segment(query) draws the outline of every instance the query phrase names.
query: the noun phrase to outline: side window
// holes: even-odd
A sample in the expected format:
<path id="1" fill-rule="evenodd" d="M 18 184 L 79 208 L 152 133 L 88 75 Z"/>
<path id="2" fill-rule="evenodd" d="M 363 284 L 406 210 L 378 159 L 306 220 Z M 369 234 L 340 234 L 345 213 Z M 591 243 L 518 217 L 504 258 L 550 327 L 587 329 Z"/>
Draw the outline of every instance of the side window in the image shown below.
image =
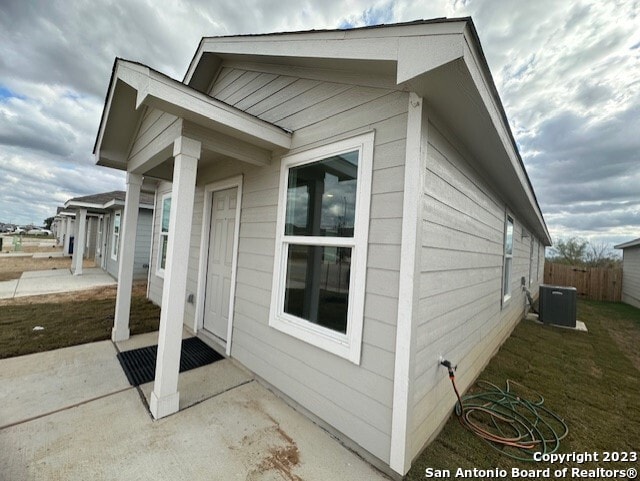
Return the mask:
<path id="1" fill-rule="evenodd" d="M 160 223 L 158 249 L 158 253 L 157 274 L 163 277 L 166 264 L 166 260 L 168 243 L 169 223 L 171 207 L 171 194 L 165 194 L 162 198 Z"/>
<path id="2" fill-rule="evenodd" d="M 511 282 L 512 274 L 513 252 L 513 244 L 514 222 L 511 216 L 507 215 L 505 225 L 504 248 L 504 259 L 503 282 L 503 302 L 508 301 L 511 296 Z"/>
<path id="3" fill-rule="evenodd" d="M 102 251 L 102 244 L 103 222 L 103 217 L 99 216 L 97 220 L 97 233 L 96 252 L 96 256 L 100 258 Z"/>
<path id="4" fill-rule="evenodd" d="M 121 228 L 121 212 L 115 212 L 114 218 L 112 236 L 112 241 L 111 258 L 116 261 L 118 257 L 119 247 L 119 240 Z"/>
<path id="5" fill-rule="evenodd" d="M 359 363 L 363 322 L 365 277 L 373 148 L 373 133 L 358 137 L 283 158 L 281 169 L 281 185 L 276 244 L 276 261 L 274 273 L 270 321 L 271 326 L 306 342 L 348 359 L 355 363 Z"/>
<path id="6" fill-rule="evenodd" d="M 535 248 L 537 247 L 535 245 L 536 241 L 532 234 L 531 236 L 530 247 L 530 251 L 529 274 L 529 286 L 530 286 L 535 282 L 534 271 L 534 256 L 536 252 Z"/>

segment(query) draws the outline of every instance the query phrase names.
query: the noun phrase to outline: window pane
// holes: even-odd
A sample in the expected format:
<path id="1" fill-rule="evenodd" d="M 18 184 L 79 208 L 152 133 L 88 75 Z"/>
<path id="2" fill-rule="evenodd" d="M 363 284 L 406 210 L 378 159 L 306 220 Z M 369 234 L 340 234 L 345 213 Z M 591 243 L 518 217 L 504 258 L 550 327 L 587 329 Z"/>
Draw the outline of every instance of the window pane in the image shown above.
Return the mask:
<path id="1" fill-rule="evenodd" d="M 167 197 L 163 200 L 162 213 L 162 219 L 161 232 L 168 232 L 169 228 L 169 223 L 171 203 L 171 197 Z"/>
<path id="2" fill-rule="evenodd" d="M 119 234 L 120 230 L 120 225 L 121 215 L 120 213 L 116 213 L 115 215 L 114 224 L 114 234 Z"/>
<path id="3" fill-rule="evenodd" d="M 291 235 L 346 237 L 353 237 L 358 169 L 358 151 L 354 151 L 289 169 L 286 215 L 285 235 Z"/>
<path id="4" fill-rule="evenodd" d="M 338 332 L 346 333 L 348 304 L 350 270 L 351 266 L 351 248 L 343 247 L 312 246 L 296 245 L 291 244 L 288 249 L 285 298 L 284 303 L 284 312 Z"/>
<path id="5" fill-rule="evenodd" d="M 503 285 L 503 296 L 506 296 L 510 294 L 511 285 L 511 270 L 512 258 L 505 258 L 504 280 Z"/>
<path id="6" fill-rule="evenodd" d="M 512 255 L 513 249 L 513 232 L 514 230 L 513 221 L 511 218 L 507 218 L 507 228 L 505 246 L 505 253 L 508 255 Z"/>
<path id="7" fill-rule="evenodd" d="M 161 235 L 161 254 L 160 265 L 161 269 L 165 269 L 166 263 L 167 248 L 168 242 L 168 236 L 166 235 Z"/>

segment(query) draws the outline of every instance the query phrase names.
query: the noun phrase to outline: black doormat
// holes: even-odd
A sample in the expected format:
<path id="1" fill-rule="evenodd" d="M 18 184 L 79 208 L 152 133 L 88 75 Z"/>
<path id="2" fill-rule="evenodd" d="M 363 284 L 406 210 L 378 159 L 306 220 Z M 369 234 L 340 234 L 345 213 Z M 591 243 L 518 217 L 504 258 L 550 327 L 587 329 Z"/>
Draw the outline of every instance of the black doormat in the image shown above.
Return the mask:
<path id="1" fill-rule="evenodd" d="M 155 373 L 158 345 L 146 347 L 122 352 L 116 355 L 131 385 L 136 386 L 153 381 L 155 377 Z M 196 337 L 192 337 L 182 340 L 179 372 L 183 372 L 210 364 L 224 358 L 224 357 L 208 346 L 202 341 Z"/>

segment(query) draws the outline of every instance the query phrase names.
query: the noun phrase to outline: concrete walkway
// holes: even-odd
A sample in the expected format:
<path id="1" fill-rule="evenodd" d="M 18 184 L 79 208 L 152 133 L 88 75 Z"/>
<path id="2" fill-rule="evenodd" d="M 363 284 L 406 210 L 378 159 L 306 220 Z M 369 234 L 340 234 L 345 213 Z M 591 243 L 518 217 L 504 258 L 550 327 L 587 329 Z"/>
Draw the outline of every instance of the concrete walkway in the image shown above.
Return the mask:
<path id="1" fill-rule="evenodd" d="M 69 269 L 58 269 L 24 272 L 19 279 L 0 282 L 0 299 L 65 292 L 81 290 L 104 286 L 116 285 L 118 283 L 101 268 L 83 268 L 83 274 L 79 276 L 74 276 Z"/>
<path id="2" fill-rule="evenodd" d="M 250 374 L 228 359 L 180 374 L 181 411 L 157 422 L 151 418 L 144 399 L 152 389 L 152 383 L 136 388 L 130 386 L 116 358 L 117 347 L 109 341 L 95 343 L 0 361 L 0 480 L 19 480 L 61 479 L 68 480 L 153 480 L 188 479 L 192 481 L 219 479 L 232 480 L 383 480 L 387 478 L 254 380 Z M 155 344 L 158 333 L 151 333 L 117 344 L 120 350 Z"/>

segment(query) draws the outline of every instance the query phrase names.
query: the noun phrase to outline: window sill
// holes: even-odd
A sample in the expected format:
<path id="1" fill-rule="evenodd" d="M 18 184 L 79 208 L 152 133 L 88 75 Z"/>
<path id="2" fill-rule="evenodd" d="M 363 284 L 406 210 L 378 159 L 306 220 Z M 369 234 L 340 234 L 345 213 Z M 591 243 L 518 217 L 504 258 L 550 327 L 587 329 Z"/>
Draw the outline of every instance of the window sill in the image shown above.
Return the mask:
<path id="1" fill-rule="evenodd" d="M 503 308 L 508 305 L 510 300 L 512 296 L 513 295 L 509 294 L 505 296 L 504 295 L 502 302 L 502 308 Z"/>
<path id="2" fill-rule="evenodd" d="M 356 365 L 360 365 L 360 349 L 357 349 L 349 340 L 348 334 L 342 334 L 293 316 L 282 314 L 281 315 L 271 316 L 269 322 L 269 326 L 277 330 L 316 347 L 323 350 L 348 360 Z"/>

